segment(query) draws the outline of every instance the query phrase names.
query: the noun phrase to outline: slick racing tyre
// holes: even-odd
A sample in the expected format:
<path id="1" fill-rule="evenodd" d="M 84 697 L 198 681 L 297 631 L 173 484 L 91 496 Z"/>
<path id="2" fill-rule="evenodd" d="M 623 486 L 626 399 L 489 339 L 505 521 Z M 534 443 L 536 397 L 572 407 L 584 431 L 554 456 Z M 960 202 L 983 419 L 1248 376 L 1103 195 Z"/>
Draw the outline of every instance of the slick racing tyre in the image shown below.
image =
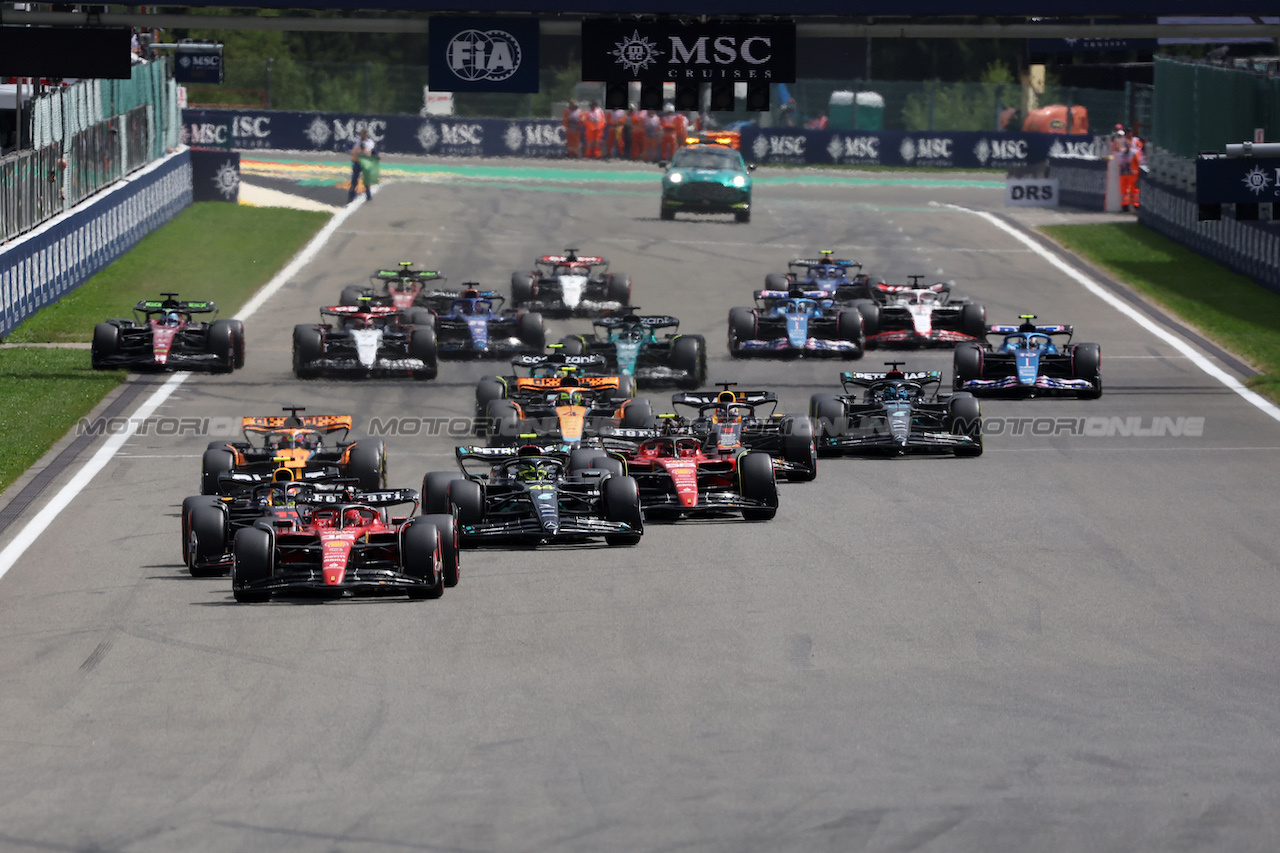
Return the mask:
<path id="1" fill-rule="evenodd" d="M 506 385 L 498 376 L 485 376 L 480 379 L 476 387 L 476 419 L 475 432 L 479 435 L 484 435 L 483 424 L 483 419 L 488 409 L 489 402 L 506 398 Z"/>
<path id="2" fill-rule="evenodd" d="M 184 548 L 187 567 L 193 577 L 217 576 L 226 572 L 221 564 L 207 565 L 213 561 L 218 561 L 230 546 L 227 514 L 221 501 L 211 496 L 187 498 L 183 506 L 184 522 L 187 538 Z"/>
<path id="3" fill-rule="evenodd" d="M 778 501 L 778 494 L 772 459 L 766 452 L 748 452 L 739 457 L 737 469 L 740 495 L 744 498 L 762 503 L 765 506 L 751 507 L 743 507 L 742 512 L 744 520 L 769 520 L 776 516 Z"/>
<path id="4" fill-rule="evenodd" d="M 435 524 L 424 519 L 418 519 L 406 526 L 401 537 L 401 572 L 423 582 L 425 586 L 408 588 L 407 593 L 409 598 L 417 600 L 439 598 L 443 595 L 444 587 L 441 565 L 440 531 Z"/>
<path id="5" fill-rule="evenodd" d="M 631 301 L 632 283 L 630 277 L 620 273 L 611 273 L 608 277 L 606 287 L 606 299 L 610 302 L 617 302 L 624 306 L 629 306 Z"/>
<path id="6" fill-rule="evenodd" d="M 235 457 L 230 451 L 219 449 L 208 449 L 203 453 L 202 462 L 201 495 L 219 495 L 219 479 L 222 475 L 231 473 L 234 469 Z"/>
<path id="7" fill-rule="evenodd" d="M 729 354 L 737 359 L 747 354 L 741 347 L 742 342 L 754 339 L 757 334 L 757 315 L 753 309 L 745 307 L 735 307 L 730 309 L 729 318 Z"/>
<path id="8" fill-rule="evenodd" d="M 671 367 L 684 373 L 678 384 L 681 388 L 694 389 L 701 387 L 706 381 L 706 341 L 701 335 L 680 335 L 673 342 L 671 348 Z"/>
<path id="9" fill-rule="evenodd" d="M 487 405 L 482 427 L 484 435 L 488 436 L 491 445 L 501 445 L 515 442 L 521 433 L 523 422 L 520 410 L 513 401 L 505 399 L 491 400 Z"/>
<path id="10" fill-rule="evenodd" d="M 382 440 L 366 439 L 354 445 L 350 450 L 344 472 L 344 476 L 356 479 L 359 490 L 370 491 L 385 488 L 386 478 L 386 450 Z"/>
<path id="11" fill-rule="evenodd" d="M 637 483 L 634 478 L 623 476 L 610 476 L 602 482 L 602 490 L 605 518 L 610 521 L 627 523 L 632 531 L 606 534 L 606 543 L 611 546 L 631 546 L 638 543 L 643 533 L 643 519 Z"/>
<path id="12" fill-rule="evenodd" d="M 323 356 L 323 336 L 321 330 L 312 325 L 297 325 L 294 330 L 293 343 L 293 369 L 296 377 L 300 379 L 311 379 L 319 375 L 320 371 L 316 364 Z"/>
<path id="13" fill-rule="evenodd" d="M 350 285 L 343 288 L 340 295 L 339 304 L 343 306 L 352 306 L 359 305 L 361 297 L 367 293 L 369 289 L 359 285 Z"/>
<path id="14" fill-rule="evenodd" d="M 514 306 L 519 307 L 534 300 L 536 296 L 536 284 L 532 277 L 527 273 L 516 272 L 511 275 L 511 283 Z"/>
<path id="15" fill-rule="evenodd" d="M 947 430 L 952 434 L 970 436 L 976 441 L 973 446 L 956 447 L 954 452 L 956 457 L 975 457 L 983 454 L 983 442 L 980 403 L 972 394 L 962 391 L 953 394 L 948 402 Z"/>
<path id="16" fill-rule="evenodd" d="M 960 390 L 965 382 L 981 379 L 983 375 L 984 365 L 984 350 L 980 344 L 969 342 L 957 344 L 953 356 L 953 386 L 954 390 Z"/>
<path id="17" fill-rule="evenodd" d="M 518 322 L 518 335 L 521 341 L 536 352 L 541 353 L 546 347 L 546 330 L 541 313 L 529 312 L 520 316 Z"/>
<path id="18" fill-rule="evenodd" d="M 650 401 L 646 398 L 632 398 L 623 405 L 620 425 L 625 428 L 650 429 L 656 426 L 656 420 L 653 414 Z"/>
<path id="19" fill-rule="evenodd" d="M 457 526 L 457 520 L 452 513 L 440 513 L 438 514 L 424 514 L 423 520 L 433 523 L 439 532 L 441 553 L 441 574 L 444 587 L 456 587 L 460 578 L 460 561 Z"/>
<path id="20" fill-rule="evenodd" d="M 448 502 L 457 509 L 457 519 L 460 524 L 476 524 L 482 521 L 484 517 L 484 496 L 482 487 L 479 483 L 464 479 L 457 479 L 448 484 L 447 491 Z"/>
<path id="21" fill-rule="evenodd" d="M 206 352 L 217 356 L 219 372 L 231 372 L 236 368 L 237 354 L 237 341 L 242 351 L 243 345 L 243 331 L 238 337 L 232 320 L 218 320 L 211 324 L 206 333 L 205 342 Z M 243 354 L 241 351 L 240 360 L 243 364 Z"/>
<path id="22" fill-rule="evenodd" d="M 409 334 L 408 353 L 411 358 L 422 360 L 424 367 L 413 371 L 413 378 L 419 380 L 431 380 L 436 378 L 438 374 L 438 352 L 436 336 L 434 328 L 428 325 L 421 325 L 412 329 Z"/>
<path id="23" fill-rule="evenodd" d="M 856 299 L 852 305 L 862 315 L 864 336 L 875 335 L 879 330 L 879 307 L 871 299 Z"/>
<path id="24" fill-rule="evenodd" d="M 232 579 L 233 595 L 236 601 L 242 603 L 267 601 L 270 597 L 270 592 L 258 590 L 242 589 L 244 585 L 267 580 L 273 575 L 274 542 L 270 532 L 256 527 L 240 529 L 236 534 L 234 542 L 234 557 L 232 569 Z"/>
<path id="25" fill-rule="evenodd" d="M 839 451 L 826 444 L 826 438 L 844 435 L 847 430 L 848 419 L 844 403 L 839 396 L 832 394 L 816 394 L 811 396 L 810 405 L 810 418 L 813 424 L 815 439 L 819 456 L 830 456 L 837 455 Z"/>
<path id="26" fill-rule="evenodd" d="M 95 326 L 91 351 L 92 369 L 112 369 L 105 363 L 105 359 L 118 354 L 120 349 L 120 327 L 111 323 L 99 323 Z"/>
<path id="27" fill-rule="evenodd" d="M 448 494 L 448 486 L 452 481 L 466 479 L 457 472 L 436 472 L 426 472 L 423 480 L 421 494 L 421 510 L 424 515 L 446 513 L 452 512 Z"/>
<path id="28" fill-rule="evenodd" d="M 1087 391 L 1082 391 L 1079 396 L 1085 399 L 1098 399 L 1102 393 L 1102 382 L 1100 374 L 1100 365 L 1101 357 L 1100 346 L 1095 343 L 1082 343 L 1074 346 L 1072 352 L 1072 359 L 1074 378 L 1088 380 L 1092 387 Z"/>
<path id="29" fill-rule="evenodd" d="M 792 282 L 786 274 L 778 273 L 770 273 L 765 276 L 765 289 L 777 291 L 789 291 Z"/>
<path id="30" fill-rule="evenodd" d="M 863 315 L 859 311 L 852 309 L 840 310 L 837 316 L 837 338 L 841 341 L 849 342 L 856 345 L 855 349 L 844 352 L 843 356 L 847 359 L 854 359 L 861 358 L 864 352 L 866 344 Z"/>
<path id="31" fill-rule="evenodd" d="M 964 305 L 961 310 L 961 330 L 963 333 L 984 341 L 987 328 L 985 308 L 981 305 L 970 303 Z"/>
<path id="32" fill-rule="evenodd" d="M 785 462 L 797 466 L 798 470 L 789 471 L 785 475 L 789 481 L 812 481 L 816 476 L 817 453 L 814 437 L 813 423 L 807 417 L 786 417 L 781 422 L 782 457 Z"/>
<path id="33" fill-rule="evenodd" d="M 584 355 L 589 352 L 589 345 L 584 336 L 580 335 L 569 335 L 561 339 L 561 352 L 566 355 L 575 356 Z"/>

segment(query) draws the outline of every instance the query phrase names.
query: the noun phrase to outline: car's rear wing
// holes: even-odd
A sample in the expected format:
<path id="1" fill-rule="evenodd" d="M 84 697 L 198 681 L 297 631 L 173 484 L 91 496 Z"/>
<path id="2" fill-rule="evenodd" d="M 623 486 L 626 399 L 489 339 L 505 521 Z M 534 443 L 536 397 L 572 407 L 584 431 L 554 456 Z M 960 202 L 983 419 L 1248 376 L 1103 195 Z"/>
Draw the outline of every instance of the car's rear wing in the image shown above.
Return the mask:
<path id="1" fill-rule="evenodd" d="M 923 385 L 936 383 L 940 384 L 943 376 L 939 370 L 924 371 L 855 372 L 841 372 L 840 377 L 841 381 L 846 390 L 851 386 L 867 388 L 877 383 L 889 380 L 905 380 Z"/>
<path id="2" fill-rule="evenodd" d="M 832 265 L 840 266 L 846 269 L 855 268 L 859 271 L 863 268 L 861 263 L 850 259 L 839 259 L 828 257 L 821 257 L 817 258 L 796 258 L 789 262 L 788 266 L 790 271 L 794 274 L 803 272 L 807 273 L 811 267 L 817 266 Z"/>
<path id="3" fill-rule="evenodd" d="M 607 358 L 601 354 L 570 355 L 563 353 L 556 352 L 545 354 L 523 354 L 512 358 L 510 362 L 513 368 L 525 368 L 532 369 L 545 366 L 554 367 L 569 367 L 579 370 L 596 367 L 602 369 L 608 366 Z"/>
<path id="4" fill-rule="evenodd" d="M 413 489 L 375 490 L 366 491 L 354 489 L 339 491 L 313 491 L 299 496 L 296 503 L 315 506 L 339 506 L 350 505 L 377 507 L 409 503 L 419 504 L 419 492 Z"/>
<path id="5" fill-rule="evenodd" d="M 805 298 L 819 300 L 826 298 L 830 298 L 829 293 L 818 289 L 812 290 L 797 290 L 793 291 L 783 290 L 760 290 L 754 292 L 754 297 L 757 302 L 771 300 L 775 300 L 787 298 Z"/>
<path id="6" fill-rule="evenodd" d="M 1023 333 L 1039 333 L 1049 335 L 1073 335 L 1073 325 L 1054 324 L 1046 325 L 1033 325 L 1029 324 L 1017 325 L 996 324 L 988 327 L 986 335 L 1005 335 Z"/>
<path id="7" fill-rule="evenodd" d="M 673 395 L 672 400 L 673 405 L 683 405 L 696 407 L 721 402 L 719 398 L 725 391 L 701 391 L 697 392 L 680 392 Z M 776 393 L 769 391 L 733 391 L 734 403 L 758 405 L 765 403 L 776 403 L 778 399 Z"/>
<path id="8" fill-rule="evenodd" d="M 358 315 L 388 316 L 397 314 L 401 309 L 390 305 L 378 305 L 364 304 L 362 305 L 335 305 L 322 307 L 319 312 L 323 316 L 344 316 L 348 317 Z"/>
<path id="9" fill-rule="evenodd" d="M 403 268 L 396 270 L 389 270 L 381 269 L 374 272 L 370 277 L 372 282 L 405 281 L 414 281 L 422 283 L 433 281 L 444 281 L 448 278 L 436 270 L 416 270 Z"/>
<path id="10" fill-rule="evenodd" d="M 604 265 L 609 262 L 604 258 L 599 256 L 579 256 L 573 253 L 561 255 L 544 255 L 535 260 L 535 264 L 552 266 L 561 265 L 572 265 L 593 266 Z"/>
<path id="11" fill-rule="evenodd" d="M 680 323 L 679 319 L 673 316 L 665 315 L 637 315 L 631 313 L 622 315 L 609 315 L 597 318 L 593 322 L 593 326 L 608 329 L 616 328 L 629 323 L 637 323 L 646 329 L 651 330 L 670 328 L 678 328 Z"/>
<path id="12" fill-rule="evenodd" d="M 152 300 L 141 300 L 135 305 L 133 310 L 142 315 L 148 315 L 173 311 L 189 315 L 204 314 L 215 314 L 219 311 L 216 303 L 209 301 L 197 301 L 177 300 L 177 293 L 161 293 L 164 299 Z"/>

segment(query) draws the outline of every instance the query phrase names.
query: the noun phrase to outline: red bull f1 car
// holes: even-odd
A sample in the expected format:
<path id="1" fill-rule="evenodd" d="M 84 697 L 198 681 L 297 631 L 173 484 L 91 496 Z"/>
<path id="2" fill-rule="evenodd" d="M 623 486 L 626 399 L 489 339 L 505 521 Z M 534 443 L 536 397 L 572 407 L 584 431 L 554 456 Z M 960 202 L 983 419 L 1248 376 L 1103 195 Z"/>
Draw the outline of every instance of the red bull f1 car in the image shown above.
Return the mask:
<path id="1" fill-rule="evenodd" d="M 889 362 L 887 372 L 841 373 L 844 394 L 816 394 L 811 397 L 809 416 L 813 419 L 818 452 L 823 455 L 858 454 L 900 456 L 912 453 L 951 453 L 958 457 L 982 455 L 983 447 L 981 412 L 977 398 L 966 392 L 957 392 L 940 399 L 941 372 L 935 371 L 902 372 L 899 362 Z"/>
<path id="2" fill-rule="evenodd" d="M 993 325 L 986 331 L 989 336 L 1002 336 L 1001 342 L 994 346 L 988 341 L 958 344 L 954 354 L 954 388 L 978 395 L 1005 396 L 1071 395 L 1094 400 L 1102 395 L 1102 382 L 1100 373 L 1101 351 L 1097 343 L 1070 343 L 1074 328 L 1069 325 L 1037 325 L 1035 315 L 1022 315 L 1020 325 Z M 1060 344 L 1054 340 L 1064 336 L 1067 340 Z"/>
<path id="3" fill-rule="evenodd" d="M 244 324 L 238 320 L 216 320 L 206 322 L 195 319 L 201 315 L 217 315 L 216 303 L 178 300 L 176 293 L 162 293 L 163 300 L 142 300 L 134 307 L 134 319 L 111 319 L 96 325 L 91 346 L 91 362 L 94 369 L 127 369 L 139 371 L 194 370 L 229 372 L 244 366 L 245 358 Z"/>
<path id="4" fill-rule="evenodd" d="M 260 602 L 281 594 L 339 597 L 362 595 L 405 595 L 414 599 L 439 598 L 458 578 L 457 526 L 454 517 L 448 513 L 412 516 L 419 494 L 411 489 L 351 494 L 336 492 L 314 492 L 297 499 L 295 516 L 272 515 L 235 532 L 231 576 L 233 597 L 240 602 Z M 414 507 L 402 516 L 388 516 L 387 506 L 412 503 Z"/>
<path id="5" fill-rule="evenodd" d="M 702 438 L 705 446 L 714 448 L 722 455 L 746 450 L 764 452 L 773 457 L 775 470 L 789 481 L 809 481 L 816 477 L 817 455 L 812 423 L 806 415 L 777 413 L 778 398 L 771 391 L 737 391 L 733 383 L 720 383 L 720 392 L 684 392 L 672 396 L 673 406 L 697 409 L 696 418 L 675 420 L 680 430 Z"/>
<path id="6" fill-rule="evenodd" d="M 576 249 L 566 249 L 563 254 L 542 256 L 536 259 L 533 271 L 513 273 L 511 278 L 512 294 L 515 306 L 520 309 L 536 310 L 548 316 L 594 316 L 622 309 L 630 305 L 632 286 L 630 276 L 608 272 L 609 262 L 603 257 L 578 255 Z"/>

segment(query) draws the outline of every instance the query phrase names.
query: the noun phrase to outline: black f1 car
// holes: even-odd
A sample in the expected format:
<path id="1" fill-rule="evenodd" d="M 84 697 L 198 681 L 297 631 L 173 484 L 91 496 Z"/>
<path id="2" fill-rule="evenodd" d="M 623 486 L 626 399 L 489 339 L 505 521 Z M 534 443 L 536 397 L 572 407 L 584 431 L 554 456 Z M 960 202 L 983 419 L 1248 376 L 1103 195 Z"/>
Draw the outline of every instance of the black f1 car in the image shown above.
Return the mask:
<path id="1" fill-rule="evenodd" d="M 457 291 L 439 289 L 446 279 L 439 271 L 414 269 L 411 262 L 401 262 L 397 269 L 380 269 L 371 274 L 371 285 L 350 285 L 342 289 L 339 301 L 340 305 L 360 305 L 362 299 L 368 299 L 370 304 L 378 306 L 391 306 L 401 309 L 407 309 L 415 306 L 438 310 L 450 300 L 458 295 Z"/>
<path id="2" fill-rule="evenodd" d="M 211 441 L 202 458 L 201 493 L 205 495 L 231 495 L 257 484 L 276 481 L 300 481 L 315 482 L 348 479 L 362 489 L 376 490 L 386 486 L 386 451 L 382 440 L 346 440 L 353 424 L 351 415 L 299 415 L 306 409 L 296 406 L 286 406 L 289 415 L 246 417 L 241 420 L 245 441 L 229 442 Z"/>
<path id="3" fill-rule="evenodd" d="M 293 366 L 295 375 L 302 380 L 325 375 L 384 376 L 407 375 L 417 379 L 434 379 L 438 371 L 438 352 L 434 313 L 424 308 L 398 309 L 392 306 L 374 306 L 366 298 L 358 305 L 329 306 L 321 309 L 321 318 L 332 318 L 333 322 L 295 325 L 293 340 Z"/>
<path id="4" fill-rule="evenodd" d="M 810 415 L 813 420 L 818 452 L 823 455 L 854 454 L 881 454 L 897 456 L 918 452 L 951 453 L 958 457 L 982 455 L 983 449 L 981 412 L 978 400 L 966 392 L 957 392 L 940 399 L 941 372 L 937 371 L 903 372 L 900 362 L 888 362 L 889 371 L 881 373 L 841 373 L 845 394 L 816 394 L 811 397 Z"/>
<path id="5" fill-rule="evenodd" d="M 568 248 L 560 255 L 545 255 L 535 259 L 533 271 L 512 273 L 511 280 L 513 300 L 516 307 L 539 311 L 549 316 L 592 316 L 611 311 L 617 311 L 630 305 L 632 284 L 629 275 L 608 272 L 609 262 L 601 256 L 579 256 L 576 249 Z"/>
<path id="6" fill-rule="evenodd" d="M 1102 395 L 1102 382 L 1100 373 L 1101 351 L 1097 343 L 1070 343 L 1074 328 L 1069 325 L 1036 325 L 1034 315 L 1021 315 L 1021 325 L 992 325 L 985 334 L 1003 336 L 1001 343 L 994 347 L 988 340 L 958 344 L 953 356 L 954 388 L 980 395 L 1033 396 L 1043 394 L 1073 394 L 1085 399 L 1096 399 Z M 1066 341 L 1059 345 L 1053 338 L 1065 335 Z"/>
<path id="7" fill-rule="evenodd" d="M 196 321 L 196 315 L 216 315 L 218 310 L 214 302 L 179 301 L 176 293 L 162 293 L 163 300 L 142 300 L 134 307 L 135 319 L 111 319 L 96 325 L 91 346 L 91 360 L 93 369 L 174 370 L 205 370 L 219 372 L 230 372 L 243 366 L 245 359 L 245 339 L 243 322 L 236 320 Z"/>
<path id="8" fill-rule="evenodd" d="M 696 409 L 697 417 L 679 422 L 676 429 L 702 438 L 705 445 L 713 446 L 722 452 L 758 451 L 767 453 L 773 458 L 775 470 L 790 481 L 810 481 L 816 477 L 817 455 L 812 423 L 806 415 L 777 413 L 778 398 L 772 391 L 734 391 L 735 383 L 718 383 L 720 392 L 686 392 L 673 395 L 672 405 Z"/>
<path id="9" fill-rule="evenodd" d="M 386 506 L 418 502 L 418 493 L 410 488 L 383 492 L 358 493 L 316 492 L 298 498 L 295 515 L 263 518 L 235 532 L 231 574 L 233 595 L 238 602 L 258 602 L 280 593 L 331 597 L 402 594 L 414 599 L 438 598 L 458 580 L 457 529 L 452 514 L 388 516 Z"/>
<path id="10" fill-rule="evenodd" d="M 622 462 L 601 451 L 583 449 L 571 452 L 550 451 L 531 445 L 499 447 L 460 446 L 455 450 L 462 476 L 454 472 L 428 472 L 422 486 L 424 512 L 456 512 L 461 543 L 472 545 L 519 540 L 536 544 L 572 542 L 603 536 L 609 545 L 636 545 L 643 532 L 643 518 L 636 481 L 622 473 Z"/>
<path id="11" fill-rule="evenodd" d="M 706 341 L 702 335 L 678 334 L 679 320 L 673 316 L 636 314 L 634 307 L 627 312 L 598 318 L 592 321 L 596 331 L 589 335 L 571 335 L 562 340 L 565 352 L 571 354 L 600 354 L 607 360 L 607 369 L 624 376 L 634 377 L 638 385 L 650 387 L 663 385 L 696 388 L 706 381 Z M 672 330 L 660 338 L 658 333 L 664 330 Z"/>

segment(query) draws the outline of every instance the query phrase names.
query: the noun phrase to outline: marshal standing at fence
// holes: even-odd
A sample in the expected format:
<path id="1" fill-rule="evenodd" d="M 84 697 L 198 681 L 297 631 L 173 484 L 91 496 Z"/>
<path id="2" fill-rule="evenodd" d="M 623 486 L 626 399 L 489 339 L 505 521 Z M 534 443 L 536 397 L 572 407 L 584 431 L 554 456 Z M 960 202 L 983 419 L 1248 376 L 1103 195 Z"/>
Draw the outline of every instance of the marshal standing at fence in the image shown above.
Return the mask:
<path id="1" fill-rule="evenodd" d="M 349 191 L 348 203 L 353 202 L 357 194 L 359 183 L 363 175 L 366 199 L 372 201 L 371 186 L 378 181 L 379 167 L 379 156 L 374 141 L 370 138 L 367 130 L 361 130 L 359 138 L 350 150 L 352 161 L 352 172 Z"/>

